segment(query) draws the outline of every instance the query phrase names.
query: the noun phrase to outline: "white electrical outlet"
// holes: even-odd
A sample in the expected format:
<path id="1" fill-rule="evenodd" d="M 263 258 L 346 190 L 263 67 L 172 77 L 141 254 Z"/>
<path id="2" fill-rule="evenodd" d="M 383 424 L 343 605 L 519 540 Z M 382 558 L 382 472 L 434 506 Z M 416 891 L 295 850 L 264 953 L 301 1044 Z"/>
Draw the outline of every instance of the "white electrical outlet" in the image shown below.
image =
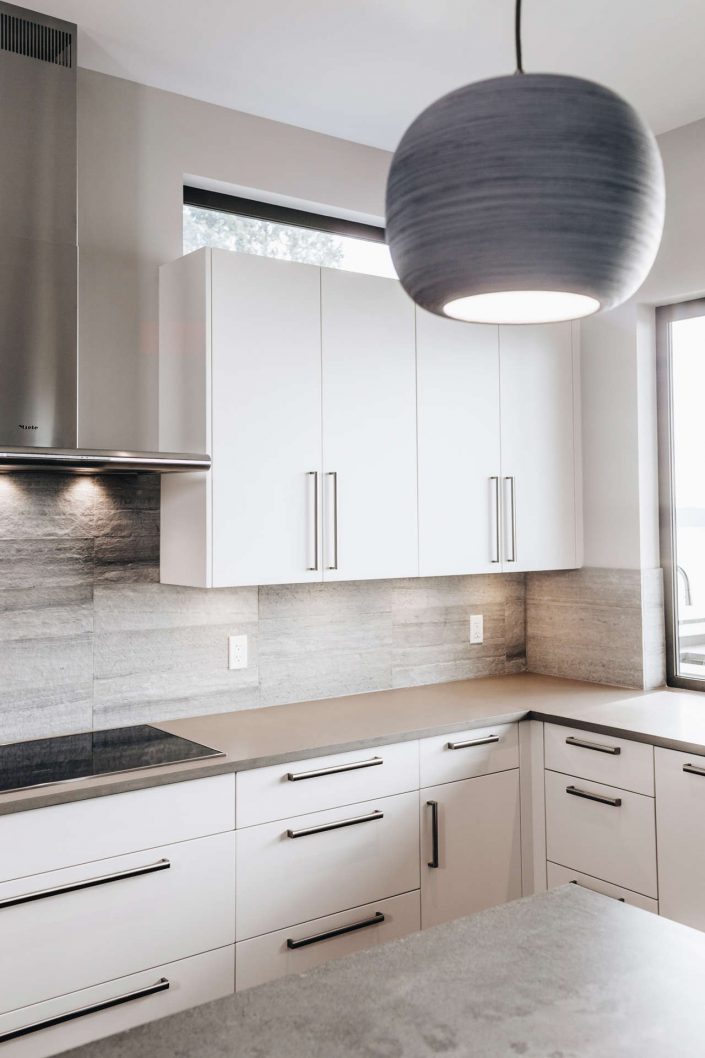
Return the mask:
<path id="1" fill-rule="evenodd" d="M 228 638 L 228 666 L 230 670 L 237 670 L 247 668 L 248 662 L 248 644 L 246 635 L 230 635 Z"/>
<path id="2" fill-rule="evenodd" d="M 470 644 L 483 644 L 483 615 L 470 615 Z"/>

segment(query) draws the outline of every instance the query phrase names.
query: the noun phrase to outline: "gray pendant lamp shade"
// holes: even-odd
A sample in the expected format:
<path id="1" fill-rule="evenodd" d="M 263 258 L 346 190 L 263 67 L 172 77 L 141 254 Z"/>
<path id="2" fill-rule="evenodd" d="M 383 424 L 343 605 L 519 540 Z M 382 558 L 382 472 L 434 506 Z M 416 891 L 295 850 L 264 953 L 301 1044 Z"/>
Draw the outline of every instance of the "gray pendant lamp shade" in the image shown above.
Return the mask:
<path id="1" fill-rule="evenodd" d="M 387 236 L 395 268 L 406 291 L 417 304 L 434 313 L 471 321 L 520 323 L 576 318 L 614 307 L 632 295 L 647 276 L 659 247 L 664 219 L 664 176 L 656 139 L 632 107 L 613 92 L 593 82 L 561 75 L 520 73 L 475 83 L 444 96 L 421 114 L 405 133 L 393 158 L 387 186 Z"/>

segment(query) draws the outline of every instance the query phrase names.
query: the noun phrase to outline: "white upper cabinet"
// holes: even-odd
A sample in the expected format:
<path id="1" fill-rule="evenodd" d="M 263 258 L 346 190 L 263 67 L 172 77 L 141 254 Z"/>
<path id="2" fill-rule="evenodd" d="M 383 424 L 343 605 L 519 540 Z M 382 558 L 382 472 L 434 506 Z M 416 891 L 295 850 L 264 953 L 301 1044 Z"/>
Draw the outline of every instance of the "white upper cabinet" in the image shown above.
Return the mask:
<path id="1" fill-rule="evenodd" d="M 192 392 L 201 392 L 200 376 L 206 376 L 204 441 L 197 449 L 211 452 L 214 466 L 208 475 L 194 475 L 193 484 L 175 478 L 163 483 L 162 581 L 211 587 L 320 581 L 320 533 L 317 524 L 316 482 L 320 482 L 321 444 L 320 271 L 317 267 L 216 250 L 203 250 L 162 269 L 162 316 L 178 314 L 182 272 L 201 270 L 209 302 L 209 340 L 205 344 L 197 330 L 184 325 L 180 345 L 164 345 L 165 334 L 173 331 L 162 323 L 160 445 L 167 449 L 178 440 L 178 421 L 166 437 L 169 413 L 164 396 L 170 374 L 185 368 L 199 379 Z M 186 568 L 185 558 L 197 551 Z"/>
<path id="2" fill-rule="evenodd" d="M 418 311 L 396 280 L 205 248 L 162 267 L 160 277 L 160 449 L 211 453 L 212 471 L 168 476 L 162 480 L 161 578 L 164 583 L 209 587 L 462 574 L 566 568 L 581 564 L 579 447 L 576 410 L 578 370 L 577 327 L 569 324 L 505 327 L 465 324 Z"/>
<path id="3" fill-rule="evenodd" d="M 315 476 L 320 464 L 321 433 L 320 414 L 321 365 L 318 344 L 320 309 L 319 269 L 306 265 L 214 251 L 212 284 L 213 418 L 213 525 L 214 585 L 296 582 L 317 579 Z"/>
<path id="4" fill-rule="evenodd" d="M 447 320 L 419 309 L 417 313 L 419 561 L 421 576 L 496 572 L 501 562 L 498 513 L 501 474 L 498 327 L 476 325 Z"/>
<path id="5" fill-rule="evenodd" d="M 414 306 L 397 281 L 324 268 L 321 275 L 323 391 L 323 502 L 324 580 L 345 580 L 416 576 L 418 572 L 415 339 Z"/>
<path id="6" fill-rule="evenodd" d="M 503 327 L 459 323 L 417 311 L 419 512 L 420 575 L 433 575 L 571 568 L 581 563 L 579 443 L 576 412 L 578 364 L 577 331 L 571 323 Z"/>
<path id="7" fill-rule="evenodd" d="M 578 359 L 574 341 L 578 326 L 568 323 L 499 327 L 503 532 L 502 548 L 504 569 L 519 571 L 557 569 L 575 567 L 581 563 L 578 516 L 580 477 L 578 471 L 575 404 L 577 388 Z"/>

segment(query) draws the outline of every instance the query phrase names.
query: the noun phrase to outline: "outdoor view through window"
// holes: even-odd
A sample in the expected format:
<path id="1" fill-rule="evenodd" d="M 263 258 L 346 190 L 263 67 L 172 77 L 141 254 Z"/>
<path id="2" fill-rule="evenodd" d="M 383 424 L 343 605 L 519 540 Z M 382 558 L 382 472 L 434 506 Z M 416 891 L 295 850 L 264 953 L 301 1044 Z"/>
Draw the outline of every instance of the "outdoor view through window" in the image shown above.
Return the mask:
<path id="1" fill-rule="evenodd" d="M 705 389 L 705 315 L 671 322 L 673 489 L 675 532 L 673 566 L 675 579 L 677 652 L 676 657 L 680 676 L 705 679 L 705 477 L 702 470 L 705 430 L 702 407 L 702 400 Z"/>
<path id="2" fill-rule="evenodd" d="M 365 239 L 249 217 L 228 212 L 184 204 L 183 213 L 183 251 L 189 253 L 204 246 L 218 248 L 380 276 L 396 277 L 387 245 Z"/>

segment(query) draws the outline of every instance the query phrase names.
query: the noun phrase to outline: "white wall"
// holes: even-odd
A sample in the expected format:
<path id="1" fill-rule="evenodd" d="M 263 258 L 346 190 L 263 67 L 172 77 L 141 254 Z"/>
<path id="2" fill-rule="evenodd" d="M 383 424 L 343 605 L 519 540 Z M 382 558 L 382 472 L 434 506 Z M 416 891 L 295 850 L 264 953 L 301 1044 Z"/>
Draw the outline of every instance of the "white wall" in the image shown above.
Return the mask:
<path id="1" fill-rule="evenodd" d="M 382 217 L 388 153 L 81 69 L 79 73 L 79 172 L 80 318 L 79 443 L 84 446 L 157 448 L 157 324 L 158 266 L 182 254 L 181 206 L 184 177 L 200 177 L 313 203 L 328 210 Z"/>
<path id="2" fill-rule="evenodd" d="M 652 304 L 662 304 L 705 295 L 705 118 L 662 135 L 658 140 L 663 157 L 667 189 L 665 230 L 659 253 L 653 269 L 637 296 L 639 301 Z"/>
<path id="3" fill-rule="evenodd" d="M 658 494 L 655 390 L 654 305 L 700 296 L 705 292 L 705 119 L 658 137 L 666 175 L 667 198 L 664 237 L 652 272 L 631 302 L 612 312 L 582 323 L 583 377 L 583 438 L 585 490 L 585 565 L 621 568 L 652 568 L 658 565 Z"/>

